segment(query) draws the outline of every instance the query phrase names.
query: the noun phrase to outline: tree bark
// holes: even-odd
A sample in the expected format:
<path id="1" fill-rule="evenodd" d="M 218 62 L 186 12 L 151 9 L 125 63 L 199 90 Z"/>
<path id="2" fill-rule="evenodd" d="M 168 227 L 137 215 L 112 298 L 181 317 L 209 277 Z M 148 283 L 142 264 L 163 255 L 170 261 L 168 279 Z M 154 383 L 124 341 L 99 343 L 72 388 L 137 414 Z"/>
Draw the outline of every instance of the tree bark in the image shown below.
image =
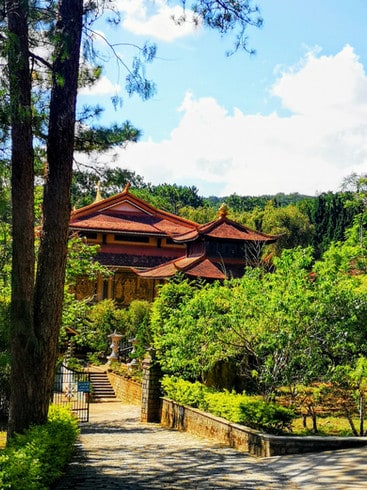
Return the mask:
<path id="1" fill-rule="evenodd" d="M 25 275 L 32 284 L 27 283 L 30 297 L 26 305 L 26 311 L 20 310 L 15 317 L 17 303 L 14 292 L 12 300 L 15 304 L 12 319 L 12 383 L 11 406 L 8 435 L 22 431 L 33 424 L 41 424 L 46 422 L 54 378 L 54 372 L 58 349 L 58 338 L 61 320 L 67 249 L 68 226 L 70 215 L 70 191 L 73 159 L 74 131 L 81 36 L 83 15 L 83 0 L 60 0 L 55 31 L 55 46 L 47 147 L 48 172 L 44 189 L 43 210 L 43 224 L 40 239 L 37 270 L 35 284 L 33 271 L 27 270 Z M 22 269 L 24 262 L 31 262 L 27 255 L 22 256 L 18 254 L 13 259 L 13 275 L 17 273 L 18 266 Z M 13 209 L 23 209 L 23 196 L 18 190 L 13 196 Z M 33 171 L 33 160 L 28 159 L 25 164 L 28 172 Z M 26 20 L 26 15 L 23 11 L 28 2 L 24 2 L 20 9 Z M 28 254 L 34 245 L 28 244 L 29 249 L 23 245 Z M 15 153 L 16 142 L 13 137 L 12 146 Z M 28 52 L 24 50 L 24 57 L 28 61 Z M 30 186 L 33 196 L 33 177 Z M 22 302 L 23 290 L 18 293 Z M 14 242 L 19 239 L 14 234 Z M 20 326 L 15 328 L 17 320 Z M 32 219 L 32 234 L 34 224 Z M 27 85 L 27 92 L 31 93 Z M 15 188 L 19 184 L 14 182 Z M 28 42 L 25 36 L 24 43 Z"/>
<path id="2" fill-rule="evenodd" d="M 12 273 L 11 320 L 11 356 L 12 360 L 10 413 L 9 420 L 9 433 L 24 426 L 28 421 L 27 406 L 33 396 L 34 384 L 29 378 L 29 373 L 32 373 L 33 353 L 36 349 L 37 340 L 34 335 L 33 320 L 34 249 L 34 161 L 32 139 L 31 95 L 31 80 L 28 56 L 28 2 L 24 0 L 15 1 L 7 0 L 6 5 L 8 16 L 9 45 L 8 60 L 10 94 L 12 153 L 11 158 L 12 174 L 11 178 L 12 196 Z"/>
<path id="3" fill-rule="evenodd" d="M 34 302 L 34 318 L 35 330 L 41 346 L 41 355 L 39 361 L 39 375 L 42 380 L 42 388 L 39 392 L 37 405 L 42 421 L 47 418 L 48 403 L 53 386 L 55 365 L 57 357 L 59 332 L 61 321 L 67 250 L 68 227 L 70 216 L 70 194 L 73 160 L 74 133 L 81 36 L 82 30 L 83 0 L 62 0 L 59 4 L 59 16 L 56 27 L 57 42 L 55 48 L 55 60 L 53 70 L 53 81 L 50 108 L 47 149 L 48 172 L 43 196 L 43 224 L 38 257 Z"/>

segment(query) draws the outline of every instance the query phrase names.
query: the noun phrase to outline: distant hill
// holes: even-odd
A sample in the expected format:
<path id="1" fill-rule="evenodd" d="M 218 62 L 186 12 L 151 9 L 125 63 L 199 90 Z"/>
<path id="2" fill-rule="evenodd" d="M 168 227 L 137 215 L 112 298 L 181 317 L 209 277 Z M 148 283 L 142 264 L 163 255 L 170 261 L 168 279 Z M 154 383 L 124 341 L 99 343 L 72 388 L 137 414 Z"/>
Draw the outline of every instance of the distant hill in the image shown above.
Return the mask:
<path id="1" fill-rule="evenodd" d="M 274 206 L 281 207 L 287 206 L 291 204 L 297 204 L 300 202 L 307 200 L 313 200 L 317 197 L 294 193 L 288 194 L 278 193 L 274 195 L 248 196 L 240 196 L 236 194 L 232 194 L 224 197 L 211 196 L 202 199 L 206 204 L 212 207 L 218 208 L 221 203 L 225 202 L 232 210 L 237 212 L 250 211 L 256 208 L 264 208 L 268 201 L 273 201 Z"/>

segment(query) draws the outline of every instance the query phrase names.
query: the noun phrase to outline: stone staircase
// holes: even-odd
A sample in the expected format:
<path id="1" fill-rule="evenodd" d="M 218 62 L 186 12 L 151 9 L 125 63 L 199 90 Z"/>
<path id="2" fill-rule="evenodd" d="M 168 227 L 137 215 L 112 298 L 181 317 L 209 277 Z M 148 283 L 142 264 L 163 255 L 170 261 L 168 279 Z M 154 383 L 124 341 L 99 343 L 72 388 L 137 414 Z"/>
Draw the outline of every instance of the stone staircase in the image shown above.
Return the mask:
<path id="1" fill-rule="evenodd" d="M 114 391 L 110 383 L 106 372 L 102 371 L 89 371 L 92 388 L 93 400 L 98 402 L 101 401 L 108 401 L 115 400 L 116 396 Z"/>

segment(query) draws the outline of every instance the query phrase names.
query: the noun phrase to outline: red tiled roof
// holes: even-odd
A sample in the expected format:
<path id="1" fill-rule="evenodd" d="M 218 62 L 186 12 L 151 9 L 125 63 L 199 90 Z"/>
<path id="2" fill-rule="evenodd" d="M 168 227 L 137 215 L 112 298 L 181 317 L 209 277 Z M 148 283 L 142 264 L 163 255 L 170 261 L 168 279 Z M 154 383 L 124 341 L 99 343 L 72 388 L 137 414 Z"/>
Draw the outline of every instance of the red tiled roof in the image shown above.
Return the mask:
<path id="1" fill-rule="evenodd" d="M 199 277 L 207 279 L 225 279 L 226 276 L 215 263 L 204 256 L 196 257 L 187 257 L 185 256 L 142 272 L 134 269 L 135 273 L 142 277 L 154 279 L 165 279 L 174 276 L 176 273 L 181 272 L 188 276 L 195 277 Z"/>
<path id="2" fill-rule="evenodd" d="M 175 235 L 187 230 L 187 226 L 183 226 L 176 222 L 172 222 L 168 219 L 161 219 L 158 217 L 144 215 L 134 216 L 122 215 L 124 214 L 117 215 L 97 214 L 97 215 L 78 220 L 70 220 L 70 229 L 107 231 L 118 232 L 142 234 L 163 235 L 175 236 Z"/>
<path id="3" fill-rule="evenodd" d="M 279 237 L 265 234 L 251 229 L 229 219 L 225 216 L 221 216 L 217 219 L 207 224 L 197 226 L 195 229 L 189 230 L 179 236 L 174 237 L 175 242 L 183 243 L 195 240 L 201 236 L 220 239 L 247 241 L 254 241 L 272 243 L 276 241 Z"/>
<path id="4" fill-rule="evenodd" d="M 194 222 L 155 208 L 149 204 L 133 195 L 126 188 L 122 193 L 81 208 L 72 212 L 69 227 L 74 230 L 105 231 L 142 234 L 161 234 L 171 236 L 182 234 L 198 225 Z"/>

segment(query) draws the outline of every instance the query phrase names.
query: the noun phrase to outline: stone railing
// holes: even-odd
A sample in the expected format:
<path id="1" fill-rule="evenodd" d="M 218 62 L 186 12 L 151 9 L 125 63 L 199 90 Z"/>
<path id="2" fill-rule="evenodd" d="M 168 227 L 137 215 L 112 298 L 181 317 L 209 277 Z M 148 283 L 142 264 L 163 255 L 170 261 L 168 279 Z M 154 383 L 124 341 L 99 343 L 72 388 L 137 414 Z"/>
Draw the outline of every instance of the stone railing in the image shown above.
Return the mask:
<path id="1" fill-rule="evenodd" d="M 166 398 L 159 398 L 158 381 L 159 377 L 149 359 L 144 366 L 143 377 L 143 384 L 141 384 L 108 371 L 109 379 L 118 399 L 125 403 L 142 405 L 141 422 L 160 422 L 163 427 L 187 431 L 193 434 L 210 439 L 216 442 L 259 457 L 267 457 L 279 455 L 304 453 L 363 446 L 367 445 L 367 437 L 330 437 L 308 436 L 279 436 L 267 434 L 242 425 L 232 423 L 224 419 L 188 406 L 184 406 Z"/>
<path id="2" fill-rule="evenodd" d="M 268 457 L 278 455 L 293 454 L 363 446 L 367 444 L 367 437 L 329 437 L 307 436 L 280 436 L 265 434 L 261 432 L 226 420 L 187 406 L 180 405 L 171 400 L 162 398 L 161 422 L 162 426 L 179 430 L 184 430 L 199 436 L 208 438 L 217 442 L 251 454 L 260 457 Z"/>
<path id="3" fill-rule="evenodd" d="M 142 384 L 132 380 L 119 375 L 112 372 L 107 372 L 108 378 L 113 388 L 117 398 L 123 402 L 127 404 L 140 405 L 142 398 Z"/>

